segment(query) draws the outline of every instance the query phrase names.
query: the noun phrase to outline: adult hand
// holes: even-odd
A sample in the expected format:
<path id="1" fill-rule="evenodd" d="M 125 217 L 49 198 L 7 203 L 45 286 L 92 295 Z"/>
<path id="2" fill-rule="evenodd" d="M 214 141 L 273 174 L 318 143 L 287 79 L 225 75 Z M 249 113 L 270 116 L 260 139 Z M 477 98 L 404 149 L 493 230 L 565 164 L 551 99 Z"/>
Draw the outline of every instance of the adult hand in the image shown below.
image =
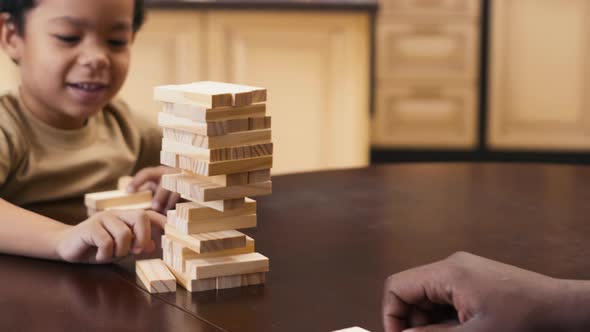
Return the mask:
<path id="1" fill-rule="evenodd" d="M 386 280 L 383 303 L 383 321 L 386 332 L 490 332 L 565 331 L 562 312 L 568 303 L 567 296 L 574 285 L 564 280 L 555 279 L 542 275 L 466 253 L 457 253 L 441 261 L 392 275 Z"/>

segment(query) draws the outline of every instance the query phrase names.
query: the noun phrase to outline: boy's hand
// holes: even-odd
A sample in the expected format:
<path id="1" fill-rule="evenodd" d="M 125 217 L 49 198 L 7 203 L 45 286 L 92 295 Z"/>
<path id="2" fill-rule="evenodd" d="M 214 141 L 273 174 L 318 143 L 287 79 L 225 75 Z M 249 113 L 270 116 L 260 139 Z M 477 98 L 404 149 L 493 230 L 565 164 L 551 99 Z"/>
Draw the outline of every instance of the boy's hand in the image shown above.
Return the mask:
<path id="1" fill-rule="evenodd" d="M 180 195 L 169 191 L 161 187 L 161 176 L 165 174 L 174 173 L 179 173 L 179 170 L 164 166 L 157 167 L 151 167 L 142 169 L 137 173 L 129 184 L 127 190 L 129 192 L 134 192 L 144 190 L 150 190 L 154 193 L 152 205 L 152 209 L 160 213 L 164 214 L 169 210 L 174 209 L 176 203 L 180 202 Z"/>
<path id="2" fill-rule="evenodd" d="M 77 225 L 66 229 L 58 235 L 56 248 L 58 256 L 65 261 L 79 263 L 108 263 L 118 258 L 133 254 L 152 251 L 156 248 L 152 236 L 152 225 L 162 230 L 166 221 L 166 217 L 153 211 L 133 210 L 125 211 L 106 211 L 98 213 Z"/>
<path id="3" fill-rule="evenodd" d="M 466 253 L 458 253 L 438 262 L 409 270 L 391 276 L 386 280 L 383 304 L 383 319 L 386 332 L 465 332 L 469 331 L 488 332 L 499 332 L 557 331 L 560 325 L 557 312 L 566 306 L 559 303 L 565 301 L 566 293 L 557 280 L 535 273 Z M 568 328 L 563 331 L 574 331 Z"/>

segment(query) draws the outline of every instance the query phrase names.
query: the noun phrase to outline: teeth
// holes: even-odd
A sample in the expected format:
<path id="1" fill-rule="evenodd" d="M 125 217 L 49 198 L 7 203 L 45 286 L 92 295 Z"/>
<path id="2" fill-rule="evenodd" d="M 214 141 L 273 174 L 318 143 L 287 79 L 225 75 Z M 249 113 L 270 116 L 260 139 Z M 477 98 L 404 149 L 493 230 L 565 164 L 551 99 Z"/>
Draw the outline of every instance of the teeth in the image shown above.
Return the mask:
<path id="1" fill-rule="evenodd" d="M 98 84 L 80 83 L 79 84 L 75 84 L 76 87 L 85 90 L 96 90 L 100 88 L 102 86 Z"/>

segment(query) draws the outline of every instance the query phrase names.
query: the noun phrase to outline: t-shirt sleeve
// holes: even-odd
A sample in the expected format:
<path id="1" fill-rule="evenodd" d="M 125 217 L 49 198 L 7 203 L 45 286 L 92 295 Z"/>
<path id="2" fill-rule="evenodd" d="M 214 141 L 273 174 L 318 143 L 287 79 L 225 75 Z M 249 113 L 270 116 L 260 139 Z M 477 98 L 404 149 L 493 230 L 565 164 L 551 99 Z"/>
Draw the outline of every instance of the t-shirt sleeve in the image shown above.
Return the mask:
<path id="1" fill-rule="evenodd" d="M 11 167 L 11 149 L 9 141 L 9 137 L 5 130 L 0 127 L 0 187 L 1 189 L 9 175 Z"/>

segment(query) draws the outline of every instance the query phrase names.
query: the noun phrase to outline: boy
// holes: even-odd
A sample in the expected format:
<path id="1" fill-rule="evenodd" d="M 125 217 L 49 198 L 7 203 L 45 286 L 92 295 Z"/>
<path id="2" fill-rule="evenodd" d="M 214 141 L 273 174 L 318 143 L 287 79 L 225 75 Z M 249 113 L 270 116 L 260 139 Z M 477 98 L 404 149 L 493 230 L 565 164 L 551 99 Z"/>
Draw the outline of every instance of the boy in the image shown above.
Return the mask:
<path id="1" fill-rule="evenodd" d="M 114 188 L 118 178 L 150 165 L 157 165 L 160 135 L 158 129 L 132 117 L 125 104 L 111 101 L 121 88 L 128 72 L 131 44 L 144 19 L 143 0 L 0 0 L 0 44 L 5 52 L 19 68 L 21 81 L 18 90 L 0 96 L 0 252 L 73 262 L 106 263 L 118 257 L 154 250 L 151 232 L 152 226 L 163 227 L 166 217 L 153 211 L 101 212 L 85 220 L 72 212 L 75 205 L 81 210 L 83 194 Z M 161 175 L 170 170 L 162 167 L 151 167 L 139 171 L 130 185 L 131 192 L 142 187 L 154 190 L 154 209 L 163 212 L 173 206 L 179 198 L 158 186 Z M 73 227 L 62 222 L 79 223 Z M 65 219 L 64 213 L 74 217 Z"/>

